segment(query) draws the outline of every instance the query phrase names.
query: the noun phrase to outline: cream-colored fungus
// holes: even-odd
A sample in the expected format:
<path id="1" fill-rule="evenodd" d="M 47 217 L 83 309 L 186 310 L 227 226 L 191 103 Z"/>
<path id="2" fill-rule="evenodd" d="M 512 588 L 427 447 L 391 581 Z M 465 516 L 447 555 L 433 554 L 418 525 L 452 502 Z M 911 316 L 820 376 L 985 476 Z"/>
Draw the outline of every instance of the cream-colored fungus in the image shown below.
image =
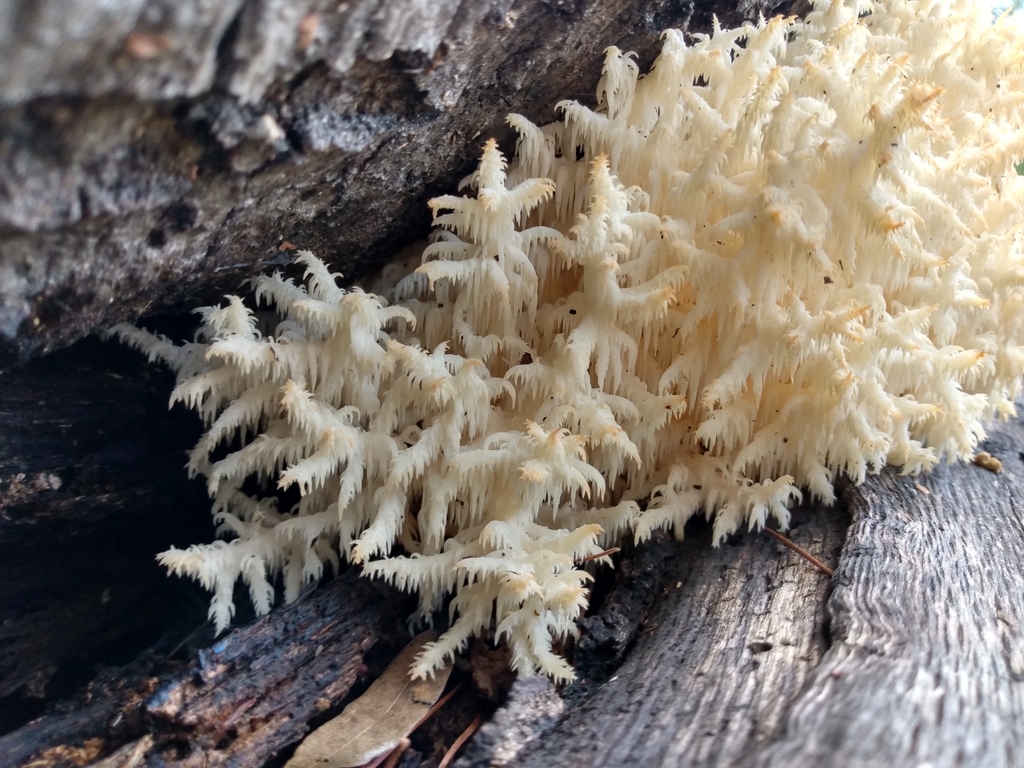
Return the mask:
<path id="1" fill-rule="evenodd" d="M 838 474 L 859 482 L 888 463 L 910 474 L 972 454 L 990 417 L 1011 414 L 1024 370 L 1024 274 L 1020 237 L 1024 186 L 1012 164 L 1024 154 L 1022 40 L 1015 18 L 991 23 L 988 9 L 970 0 L 823 2 L 804 20 L 780 18 L 685 41 L 681 32 L 666 31 L 662 54 L 644 77 L 628 54 L 609 48 L 595 110 L 565 101 L 560 121 L 541 127 L 512 115 L 520 140 L 511 167 L 489 141 L 467 196 L 432 200 L 437 232 L 413 275 L 388 270 L 378 293 L 340 289 L 324 264 L 304 252 L 305 287 L 274 274 L 255 281 L 255 300 L 276 310 L 279 323 L 261 336 L 254 314 L 237 298 L 205 311 L 197 342 L 180 346 L 126 325 L 115 329 L 123 338 L 178 370 L 174 399 L 199 411 L 210 427 L 191 455 L 190 470 L 206 478 L 225 541 L 165 552 L 160 561 L 214 591 L 211 615 L 220 630 L 231 621 L 233 586 L 242 577 L 260 614 L 270 609 L 279 572 L 288 601 L 340 557 L 421 596 L 418 618 L 428 619 L 451 594 L 452 626 L 418 658 L 414 671 L 425 676 L 494 624 L 520 671 L 568 679 L 573 672 L 551 645 L 570 634 L 586 604 L 588 575 L 576 565 L 628 531 L 640 540 L 700 513 L 713 517 L 716 543 L 742 525 L 788 524 L 788 505 L 803 494 L 830 503 Z M 296 486 L 302 495 L 294 509 L 279 509 L 272 492 Z"/>

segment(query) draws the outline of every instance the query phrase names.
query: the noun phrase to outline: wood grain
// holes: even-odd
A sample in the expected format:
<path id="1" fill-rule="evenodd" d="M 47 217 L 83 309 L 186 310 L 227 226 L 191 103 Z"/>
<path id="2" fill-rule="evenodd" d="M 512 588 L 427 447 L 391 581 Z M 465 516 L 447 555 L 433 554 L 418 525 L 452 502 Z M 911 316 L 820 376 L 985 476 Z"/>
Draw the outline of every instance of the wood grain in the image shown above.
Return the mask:
<path id="1" fill-rule="evenodd" d="M 702 525 L 687 531 L 688 539 L 664 548 L 662 593 L 625 662 L 610 679 L 566 715 L 562 722 L 542 739 L 532 741 L 510 765 L 544 768 L 551 766 L 726 766 L 781 733 L 788 704 L 794 700 L 828 646 L 823 630 L 827 577 L 767 536 L 744 535 L 717 549 L 710 548 L 710 526 Z M 792 538 L 830 564 L 835 562 L 847 524 L 842 512 L 821 509 L 797 512 Z M 490 764 L 486 757 L 459 767 Z"/>
<path id="2" fill-rule="evenodd" d="M 826 585 L 819 571 L 763 539 L 741 538 L 716 551 L 690 539 L 664 564 L 672 580 L 649 618 L 654 630 L 642 632 L 621 668 L 539 738 L 535 737 L 504 765 L 538 768 L 545 766 L 740 766 L 744 768 L 909 766 L 1010 768 L 1024 761 L 1024 519 L 1023 423 L 1017 420 L 994 426 L 983 448 L 1003 461 L 1000 475 L 971 464 L 947 465 L 922 478 L 902 478 L 887 470 L 859 487 L 844 487 L 837 510 L 813 510 L 798 521 L 792 537 L 831 565 L 844 536 L 845 508 L 853 515 L 825 611 Z M 459 768 L 491 765 L 494 759 L 475 751 Z M 503 743 L 492 728 L 491 742 Z"/>
<path id="3" fill-rule="evenodd" d="M 943 467 L 925 478 L 901 478 L 889 472 L 843 494 L 854 518 L 835 578 L 836 588 L 829 603 L 833 644 L 787 719 L 787 736 L 753 760 L 753 766 L 982 766 L 997 768 L 1021 765 L 1024 753 L 1024 468 L 1017 448 L 1024 445 L 1024 429 L 1019 421 L 993 428 L 984 448 L 1004 462 L 1000 475 L 966 463 Z"/>

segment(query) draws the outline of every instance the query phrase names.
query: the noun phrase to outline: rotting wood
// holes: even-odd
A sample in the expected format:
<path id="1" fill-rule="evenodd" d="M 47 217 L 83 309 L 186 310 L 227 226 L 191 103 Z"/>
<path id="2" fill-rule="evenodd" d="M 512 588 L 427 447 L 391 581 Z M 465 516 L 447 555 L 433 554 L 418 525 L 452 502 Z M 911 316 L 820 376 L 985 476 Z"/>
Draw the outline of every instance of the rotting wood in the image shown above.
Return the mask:
<path id="1" fill-rule="evenodd" d="M 153 737 L 151 748 L 136 760 L 138 766 L 258 766 L 298 742 L 308 729 L 308 722 L 342 701 L 358 678 L 366 651 L 383 637 L 401 636 L 402 597 L 390 588 L 361 578 L 356 571 L 352 571 L 247 627 L 239 628 L 199 653 L 197 661 L 160 679 L 136 680 L 123 688 L 113 685 L 106 691 L 96 691 L 97 701 L 61 717 L 43 717 L 0 739 L 3 767 L 31 764 L 33 758 L 97 738 L 112 742 L 105 751 L 147 734 Z M 117 733 L 116 722 L 130 715 L 136 722 Z"/>
<path id="2" fill-rule="evenodd" d="M 226 636 L 200 656 L 198 666 L 163 686 L 147 703 L 146 713 L 159 723 L 156 733 L 177 735 L 188 742 L 191 751 L 175 760 L 163 755 L 158 759 L 146 759 L 141 765 L 178 765 L 182 766 L 259 765 L 295 743 L 307 732 L 309 721 L 321 713 L 322 708 L 337 706 L 356 682 L 366 651 L 383 637 L 401 636 L 402 599 L 393 589 L 364 580 L 354 570 L 270 616 Z M 242 703 L 252 702 L 229 729 L 230 739 L 223 739 L 221 724 Z"/>

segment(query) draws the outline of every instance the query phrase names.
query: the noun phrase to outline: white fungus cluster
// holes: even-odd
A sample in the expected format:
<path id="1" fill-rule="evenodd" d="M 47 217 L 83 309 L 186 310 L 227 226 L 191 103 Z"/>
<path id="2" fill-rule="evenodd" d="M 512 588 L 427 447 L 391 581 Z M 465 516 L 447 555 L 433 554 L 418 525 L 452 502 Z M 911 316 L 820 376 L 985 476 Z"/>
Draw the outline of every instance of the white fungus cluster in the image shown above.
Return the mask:
<path id="1" fill-rule="evenodd" d="M 804 20 L 782 18 L 686 40 L 670 30 L 651 72 L 641 78 L 631 55 L 609 48 L 594 110 L 565 101 L 561 120 L 541 128 L 514 114 L 519 143 L 510 168 L 492 140 L 468 183 L 476 195 L 432 200 L 437 232 L 414 274 L 385 279 L 380 294 L 342 289 L 323 263 L 304 252 L 305 286 L 275 274 L 255 281 L 255 302 L 275 309 L 277 321 L 261 336 L 254 313 L 238 299 L 207 310 L 197 342 L 180 346 L 125 325 L 119 335 L 178 370 L 174 399 L 198 410 L 210 427 L 191 455 L 190 470 L 206 478 L 225 541 L 165 552 L 161 562 L 214 591 L 211 614 L 220 630 L 231 621 L 233 584 L 243 578 L 260 613 L 271 608 L 274 575 L 282 573 L 286 600 L 341 557 L 421 597 L 419 617 L 427 619 L 451 596 L 452 625 L 418 660 L 414 672 L 427 676 L 472 637 L 493 629 L 510 644 L 515 668 L 568 680 L 573 671 L 552 649 L 585 609 L 587 575 L 578 564 L 628 530 L 639 540 L 701 512 L 714 518 L 716 543 L 742 525 L 788 524 L 787 506 L 806 491 L 828 504 L 839 473 L 859 482 L 888 463 L 913 474 L 946 459 L 971 457 L 989 417 L 1011 414 L 1024 366 L 1024 274 L 1020 235 L 1024 186 L 1012 166 L 1024 153 L 1024 50 L 1013 18 L 995 23 L 972 0 L 824 1 Z M 273 491 L 296 486 L 302 498 L 293 509 L 279 509 Z"/>

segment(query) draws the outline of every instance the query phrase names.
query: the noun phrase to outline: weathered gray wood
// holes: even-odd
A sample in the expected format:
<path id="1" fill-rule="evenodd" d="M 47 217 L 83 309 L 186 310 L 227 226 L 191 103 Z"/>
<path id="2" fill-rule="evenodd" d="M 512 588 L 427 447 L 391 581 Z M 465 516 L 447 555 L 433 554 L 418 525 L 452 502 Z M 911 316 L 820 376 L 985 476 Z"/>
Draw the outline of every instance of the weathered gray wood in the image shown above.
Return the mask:
<path id="1" fill-rule="evenodd" d="M 1024 429 L 1020 421 L 995 427 L 984 447 L 1003 461 L 1004 471 L 996 475 L 973 465 L 946 466 L 919 480 L 886 473 L 844 494 L 854 519 L 835 578 L 837 586 L 830 602 L 832 646 L 788 717 L 786 737 L 751 763 L 763 767 L 902 766 L 1010 768 L 1024 763 L 1024 463 L 1020 458 Z"/>
<path id="2" fill-rule="evenodd" d="M 684 543 L 665 569 L 680 586 L 664 594 L 650 620 L 656 629 L 644 632 L 615 676 L 570 712 L 541 739 L 534 738 L 501 766 L 744 766 L 748 768 L 911 766 L 1016 766 L 1024 757 L 1024 455 L 1024 419 L 994 426 L 984 448 L 1003 461 L 1004 473 L 996 475 L 974 465 L 943 466 L 923 478 L 902 478 L 887 470 L 858 488 L 844 488 L 839 510 L 817 510 L 792 535 L 810 551 L 832 554 L 843 537 L 846 505 L 854 519 L 840 557 L 826 617 L 823 602 L 827 587 L 821 576 L 788 553 L 771 554 L 772 543 L 746 538 L 713 553 Z M 507 751 L 516 750 L 516 730 L 510 727 L 487 738 Z M 495 754 L 476 750 L 459 768 L 490 765 Z"/>
<path id="3" fill-rule="evenodd" d="M 551 766 L 728 766 L 781 733 L 788 704 L 795 699 L 828 645 L 823 626 L 828 577 L 766 536 L 746 535 L 718 549 L 711 549 L 709 526 L 690 527 L 687 540 L 662 549 L 663 587 L 655 606 L 629 655 L 613 677 L 571 711 L 551 732 L 525 746 L 514 760 L 502 764 L 535 768 Z M 795 515 L 794 540 L 826 561 L 835 562 L 847 523 L 841 511 L 819 509 Z M 489 756 L 480 756 L 460 768 L 490 765 Z"/>

